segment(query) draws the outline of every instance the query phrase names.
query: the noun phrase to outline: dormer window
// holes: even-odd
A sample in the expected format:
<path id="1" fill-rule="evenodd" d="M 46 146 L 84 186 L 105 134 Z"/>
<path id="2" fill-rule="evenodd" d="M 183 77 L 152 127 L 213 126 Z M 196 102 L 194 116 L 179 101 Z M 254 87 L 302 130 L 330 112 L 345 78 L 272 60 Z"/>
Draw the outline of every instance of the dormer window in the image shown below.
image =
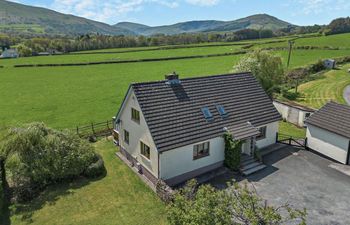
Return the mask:
<path id="1" fill-rule="evenodd" d="M 213 120 L 213 116 L 210 111 L 208 107 L 204 107 L 201 109 L 204 116 L 207 121 L 209 121 Z"/>
<path id="2" fill-rule="evenodd" d="M 223 118 L 227 116 L 227 113 L 222 105 L 217 105 L 216 107 L 221 117 L 223 117 Z"/>

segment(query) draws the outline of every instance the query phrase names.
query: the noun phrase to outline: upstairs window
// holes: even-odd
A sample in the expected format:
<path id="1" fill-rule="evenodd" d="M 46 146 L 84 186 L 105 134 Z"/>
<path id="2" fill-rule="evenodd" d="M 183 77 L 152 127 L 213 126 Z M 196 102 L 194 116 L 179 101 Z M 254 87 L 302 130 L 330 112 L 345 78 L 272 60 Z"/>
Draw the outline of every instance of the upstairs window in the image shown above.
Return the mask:
<path id="1" fill-rule="evenodd" d="M 141 154 L 148 159 L 150 159 L 150 147 L 145 144 L 141 141 L 140 142 Z"/>
<path id="2" fill-rule="evenodd" d="M 221 116 L 222 118 L 223 116 L 223 118 L 227 116 L 227 113 L 222 105 L 217 105 L 216 107 L 218 111 Z"/>
<path id="3" fill-rule="evenodd" d="M 140 112 L 137 110 L 133 108 L 131 108 L 131 119 L 136 122 L 139 123 L 140 123 Z"/>
<path id="4" fill-rule="evenodd" d="M 200 144 L 194 145 L 193 154 L 193 160 L 194 160 L 208 156 L 209 156 L 209 150 L 210 144 L 209 142 L 205 142 Z"/>
<path id="5" fill-rule="evenodd" d="M 213 117 L 208 107 L 204 107 L 201 109 L 204 116 L 207 121 L 211 121 L 213 118 Z"/>
<path id="6" fill-rule="evenodd" d="M 265 125 L 264 127 L 260 127 L 259 129 L 260 135 L 259 134 L 256 138 L 256 140 L 261 140 L 266 138 L 266 132 L 267 128 Z"/>

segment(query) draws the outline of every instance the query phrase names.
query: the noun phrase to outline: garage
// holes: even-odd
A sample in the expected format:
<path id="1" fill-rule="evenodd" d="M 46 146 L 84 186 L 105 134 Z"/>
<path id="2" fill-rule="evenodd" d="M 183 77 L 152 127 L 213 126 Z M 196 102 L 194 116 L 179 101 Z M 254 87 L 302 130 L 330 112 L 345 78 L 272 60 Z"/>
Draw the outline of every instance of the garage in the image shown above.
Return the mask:
<path id="1" fill-rule="evenodd" d="M 349 164 L 350 162 L 350 106 L 340 104 L 333 102 L 329 102 L 323 107 L 319 110 L 310 116 L 305 122 L 307 129 L 306 135 L 307 139 L 307 146 L 308 148 L 343 164 Z"/>

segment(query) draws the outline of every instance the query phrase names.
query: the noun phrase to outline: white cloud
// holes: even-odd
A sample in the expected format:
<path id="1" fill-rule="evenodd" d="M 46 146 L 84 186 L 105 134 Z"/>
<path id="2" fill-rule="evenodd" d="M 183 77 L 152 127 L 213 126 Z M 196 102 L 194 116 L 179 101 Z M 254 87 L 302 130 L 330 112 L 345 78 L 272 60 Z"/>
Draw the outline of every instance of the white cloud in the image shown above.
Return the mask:
<path id="1" fill-rule="evenodd" d="M 294 2 L 301 6 L 301 12 L 308 15 L 311 14 L 318 14 L 330 12 L 335 11 L 350 9 L 350 2 L 347 0 L 294 0 Z"/>
<path id="2" fill-rule="evenodd" d="M 219 0 L 185 0 L 189 3 L 193 5 L 206 6 L 211 6 L 215 5 L 219 3 Z"/>
<path id="3" fill-rule="evenodd" d="M 171 8 L 175 8 L 179 5 L 177 0 L 120 0 L 106 0 L 102 1 L 98 0 L 54 0 L 50 8 L 52 8 L 60 12 L 76 15 L 103 22 L 107 22 L 114 21 L 119 17 L 124 16 L 129 13 L 138 11 L 142 10 L 145 4 L 156 4 L 161 5 L 165 7 Z"/>

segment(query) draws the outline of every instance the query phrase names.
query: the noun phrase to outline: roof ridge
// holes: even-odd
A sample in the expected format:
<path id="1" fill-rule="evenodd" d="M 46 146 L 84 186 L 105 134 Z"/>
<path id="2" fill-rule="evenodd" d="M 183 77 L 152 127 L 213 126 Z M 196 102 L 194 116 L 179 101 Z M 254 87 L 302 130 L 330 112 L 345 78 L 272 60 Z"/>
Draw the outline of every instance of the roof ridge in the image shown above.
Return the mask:
<path id="1" fill-rule="evenodd" d="M 178 80 L 182 81 L 189 80 L 199 79 L 212 78 L 228 76 L 239 75 L 252 75 L 252 73 L 250 72 L 241 72 L 237 73 L 229 73 L 213 75 L 198 76 L 194 77 L 181 78 Z M 157 80 L 153 81 L 137 82 L 135 82 L 131 83 L 132 86 L 137 85 L 151 84 L 155 84 L 159 83 L 166 82 L 166 80 Z"/>

